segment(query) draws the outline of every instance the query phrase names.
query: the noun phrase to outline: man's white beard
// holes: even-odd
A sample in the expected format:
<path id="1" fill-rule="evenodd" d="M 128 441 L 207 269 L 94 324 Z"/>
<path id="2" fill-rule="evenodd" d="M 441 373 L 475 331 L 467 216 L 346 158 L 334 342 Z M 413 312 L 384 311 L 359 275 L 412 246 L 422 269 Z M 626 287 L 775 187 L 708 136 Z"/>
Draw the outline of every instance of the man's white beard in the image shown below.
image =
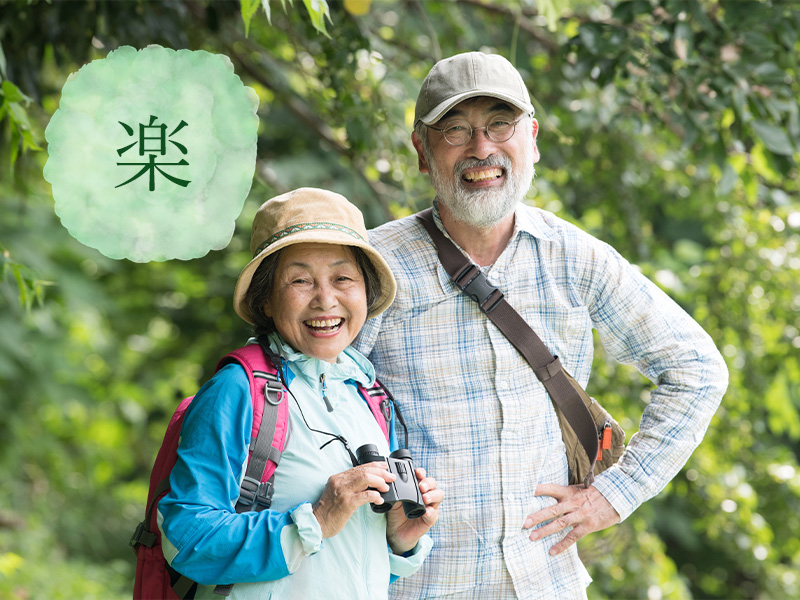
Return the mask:
<path id="1" fill-rule="evenodd" d="M 516 206 L 525 196 L 535 174 L 533 161 L 526 156 L 522 162 L 522 171 L 514 172 L 509 157 L 502 155 L 491 155 L 484 160 L 470 159 L 457 163 L 451 176 L 442 175 L 429 154 L 428 160 L 432 185 L 436 191 L 438 200 L 445 206 L 454 219 L 475 227 L 486 228 L 496 225 L 515 210 Z M 464 171 L 471 168 L 497 166 L 505 169 L 505 181 L 502 186 L 476 190 L 470 190 L 465 187 L 461 178 Z"/>

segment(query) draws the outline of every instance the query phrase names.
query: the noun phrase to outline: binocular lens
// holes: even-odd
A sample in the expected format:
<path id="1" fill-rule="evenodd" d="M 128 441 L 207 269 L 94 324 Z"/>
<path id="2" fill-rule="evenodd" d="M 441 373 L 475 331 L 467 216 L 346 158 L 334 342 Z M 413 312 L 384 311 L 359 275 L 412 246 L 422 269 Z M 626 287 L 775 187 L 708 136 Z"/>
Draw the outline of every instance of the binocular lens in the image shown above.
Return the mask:
<path id="1" fill-rule="evenodd" d="M 357 449 L 357 459 L 359 464 L 365 464 L 371 462 L 380 462 L 385 460 L 383 456 L 379 452 L 377 446 L 373 444 L 365 444 Z"/>
<path id="2" fill-rule="evenodd" d="M 411 460 L 412 458 L 410 451 L 407 449 L 398 449 L 393 452 L 389 455 L 391 458 L 400 459 L 406 459 Z"/>
<path id="3" fill-rule="evenodd" d="M 407 518 L 412 519 L 418 518 L 424 515 L 426 511 L 426 508 L 417 504 L 411 505 L 413 508 L 408 509 L 408 503 L 404 503 L 403 507 Z"/>

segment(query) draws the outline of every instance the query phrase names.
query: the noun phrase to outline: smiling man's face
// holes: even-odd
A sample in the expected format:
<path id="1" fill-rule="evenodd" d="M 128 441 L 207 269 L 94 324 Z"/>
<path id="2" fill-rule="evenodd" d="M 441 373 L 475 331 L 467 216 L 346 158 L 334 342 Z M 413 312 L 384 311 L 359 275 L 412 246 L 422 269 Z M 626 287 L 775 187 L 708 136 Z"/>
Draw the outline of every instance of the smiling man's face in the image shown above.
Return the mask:
<path id="1" fill-rule="evenodd" d="M 419 156 L 420 171 L 429 173 L 438 198 L 455 219 L 479 227 L 491 227 L 513 212 L 515 205 L 524 198 L 534 176 L 534 165 L 539 158 L 536 140 L 538 125 L 534 118 L 523 117 L 516 126 L 515 134 L 506 142 L 495 142 L 489 139 L 484 129 L 474 131 L 471 140 L 462 146 L 452 146 L 444 138 L 442 133 L 433 129 L 428 130 L 428 153 L 416 134 L 412 137 Z M 519 110 L 497 98 L 479 97 L 461 102 L 434 124 L 440 128 L 454 119 L 464 119 L 474 128 L 483 127 L 497 116 L 514 121 L 523 116 Z"/>

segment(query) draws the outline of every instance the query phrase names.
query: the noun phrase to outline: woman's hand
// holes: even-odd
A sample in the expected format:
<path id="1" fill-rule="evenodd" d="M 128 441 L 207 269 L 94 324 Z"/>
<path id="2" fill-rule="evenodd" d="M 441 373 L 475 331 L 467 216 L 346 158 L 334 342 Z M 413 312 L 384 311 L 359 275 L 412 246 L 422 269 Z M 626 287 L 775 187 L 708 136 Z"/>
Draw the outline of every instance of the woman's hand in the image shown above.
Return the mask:
<path id="1" fill-rule="evenodd" d="M 387 541 L 395 554 L 402 554 L 414 548 L 421 537 L 435 524 L 439 517 L 439 506 L 443 499 L 444 495 L 442 490 L 438 489 L 435 479 L 426 476 L 426 471 L 420 467 L 415 470 L 426 511 L 424 515 L 415 519 L 408 519 L 405 515 L 401 502 L 396 502 L 392 509 L 387 514 Z"/>
<path id="2" fill-rule="evenodd" d="M 374 462 L 358 466 L 330 477 L 321 497 L 313 507 L 313 512 L 321 527 L 323 538 L 331 537 L 340 532 L 357 508 L 368 503 L 382 504 L 384 502 L 379 492 L 385 492 L 389 489 L 387 482 L 393 481 L 395 476 L 388 471 L 388 465 L 384 462 Z"/>

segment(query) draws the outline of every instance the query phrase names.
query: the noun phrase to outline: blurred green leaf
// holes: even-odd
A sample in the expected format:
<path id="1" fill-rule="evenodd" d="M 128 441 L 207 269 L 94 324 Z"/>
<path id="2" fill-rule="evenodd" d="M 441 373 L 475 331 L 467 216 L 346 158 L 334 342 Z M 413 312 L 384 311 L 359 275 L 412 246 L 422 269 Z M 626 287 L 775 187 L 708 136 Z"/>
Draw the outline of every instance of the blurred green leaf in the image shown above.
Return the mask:
<path id="1" fill-rule="evenodd" d="M 326 19 L 330 20 L 330 10 L 326 0 L 303 0 L 305 6 L 310 17 L 313 26 L 321 33 L 328 37 L 330 37 L 326 29 Z"/>
<path id="2" fill-rule="evenodd" d="M 789 138 L 785 130 L 779 126 L 760 120 L 753 120 L 751 125 L 760 139 L 769 150 L 777 154 L 786 155 L 792 155 L 795 151 Z"/>
<path id="3" fill-rule="evenodd" d="M 0 87 L 1 87 L 5 102 L 12 103 L 26 101 L 30 101 L 21 92 L 18 87 L 9 81 L 5 80 Z"/>
<path id="4" fill-rule="evenodd" d="M 249 36 L 249 29 L 251 21 L 258 9 L 262 4 L 261 0 L 240 0 L 240 8 L 245 30 L 245 37 Z M 272 17 L 269 8 L 269 2 L 266 0 L 264 4 L 268 20 Z"/>

